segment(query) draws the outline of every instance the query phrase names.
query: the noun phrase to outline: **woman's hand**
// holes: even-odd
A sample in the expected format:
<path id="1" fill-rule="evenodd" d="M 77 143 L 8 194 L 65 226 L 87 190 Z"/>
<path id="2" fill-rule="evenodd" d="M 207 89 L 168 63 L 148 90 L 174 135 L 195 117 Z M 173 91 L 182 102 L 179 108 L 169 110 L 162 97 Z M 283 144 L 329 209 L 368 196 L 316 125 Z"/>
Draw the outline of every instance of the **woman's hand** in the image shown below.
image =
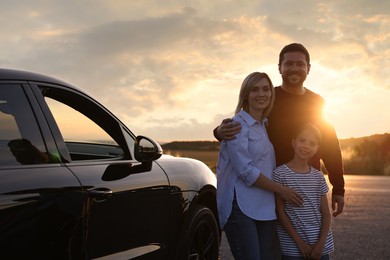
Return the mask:
<path id="1" fill-rule="evenodd" d="M 279 194 L 282 199 L 288 202 L 293 205 L 298 207 L 302 207 L 303 205 L 303 198 L 294 190 L 286 186 L 282 186 L 281 192 Z"/>

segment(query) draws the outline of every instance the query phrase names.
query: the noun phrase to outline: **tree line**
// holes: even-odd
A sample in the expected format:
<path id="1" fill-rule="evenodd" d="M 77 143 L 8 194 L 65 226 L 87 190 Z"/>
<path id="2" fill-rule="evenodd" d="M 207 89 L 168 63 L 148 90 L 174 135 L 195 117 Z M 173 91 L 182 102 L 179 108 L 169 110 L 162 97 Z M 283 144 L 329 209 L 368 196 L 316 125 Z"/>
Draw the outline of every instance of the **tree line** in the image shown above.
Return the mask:
<path id="1" fill-rule="evenodd" d="M 345 174 L 368 175 L 386 175 L 390 176 L 390 133 L 380 134 L 358 138 L 340 139 L 340 147 L 342 151 Z M 215 141 L 176 141 L 162 145 L 164 151 L 169 151 L 168 153 L 175 151 L 183 157 L 190 157 L 204 161 L 214 172 L 219 148 L 219 142 Z M 205 159 L 204 154 L 202 157 L 202 152 L 208 151 L 208 158 L 210 158 L 209 152 L 216 152 L 215 156 L 212 156 L 213 163 L 209 159 Z"/>
<path id="2" fill-rule="evenodd" d="M 374 135 L 367 137 L 346 139 L 344 140 L 340 140 L 340 146 L 342 150 L 343 156 L 344 168 L 346 173 L 351 174 L 378 175 L 390 175 L 390 134 L 386 133 L 387 134 Z"/>

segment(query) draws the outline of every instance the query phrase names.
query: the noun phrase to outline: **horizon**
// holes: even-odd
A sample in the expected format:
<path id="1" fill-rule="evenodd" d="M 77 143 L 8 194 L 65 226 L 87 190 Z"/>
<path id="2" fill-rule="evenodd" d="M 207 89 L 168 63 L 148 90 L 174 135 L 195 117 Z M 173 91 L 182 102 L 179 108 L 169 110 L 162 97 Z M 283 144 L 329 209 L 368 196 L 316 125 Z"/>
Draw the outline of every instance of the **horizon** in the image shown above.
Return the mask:
<path id="1" fill-rule="evenodd" d="M 214 139 L 216 140 L 181 140 L 165 141 L 167 142 L 163 141 L 161 142 L 157 140 L 154 141 L 158 142 L 161 146 L 162 145 L 175 142 L 218 142 L 218 140 Z M 390 132 L 385 132 L 387 133 L 379 133 L 366 136 L 356 137 L 342 138 L 338 138 L 339 141 L 354 139 L 367 138 L 374 136 L 383 135 L 385 135 L 390 134 Z"/>

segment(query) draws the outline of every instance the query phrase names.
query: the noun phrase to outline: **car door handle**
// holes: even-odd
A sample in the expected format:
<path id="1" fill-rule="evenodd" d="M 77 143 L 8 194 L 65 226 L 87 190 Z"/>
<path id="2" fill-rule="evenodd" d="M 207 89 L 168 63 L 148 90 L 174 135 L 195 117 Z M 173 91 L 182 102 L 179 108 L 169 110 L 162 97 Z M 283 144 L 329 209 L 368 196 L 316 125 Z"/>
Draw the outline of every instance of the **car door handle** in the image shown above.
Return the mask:
<path id="1" fill-rule="evenodd" d="M 98 202 L 102 202 L 108 199 L 112 196 L 113 192 L 111 190 L 104 188 L 97 188 L 88 191 L 88 195 L 91 199 L 92 197 L 94 201 Z"/>

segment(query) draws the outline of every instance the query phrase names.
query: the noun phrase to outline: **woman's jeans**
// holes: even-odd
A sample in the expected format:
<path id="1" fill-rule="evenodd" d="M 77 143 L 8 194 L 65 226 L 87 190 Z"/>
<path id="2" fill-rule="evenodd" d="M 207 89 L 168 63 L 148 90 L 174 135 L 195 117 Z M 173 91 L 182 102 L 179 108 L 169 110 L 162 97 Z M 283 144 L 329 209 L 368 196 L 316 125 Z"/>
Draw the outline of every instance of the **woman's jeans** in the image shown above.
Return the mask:
<path id="1" fill-rule="evenodd" d="M 282 258 L 282 260 L 304 260 L 304 257 L 287 256 L 285 256 L 283 255 Z M 329 260 L 330 258 L 329 254 L 325 255 L 322 255 L 320 259 L 321 260 Z"/>
<path id="2" fill-rule="evenodd" d="M 235 259 L 236 260 L 256 260 L 260 259 L 264 260 L 273 259 L 274 255 L 273 244 L 275 233 L 275 220 L 267 221 L 257 221 L 250 218 L 243 214 L 238 205 L 235 198 L 233 201 L 233 206 L 231 214 L 224 228 L 225 233 L 229 243 L 231 251 Z"/>

